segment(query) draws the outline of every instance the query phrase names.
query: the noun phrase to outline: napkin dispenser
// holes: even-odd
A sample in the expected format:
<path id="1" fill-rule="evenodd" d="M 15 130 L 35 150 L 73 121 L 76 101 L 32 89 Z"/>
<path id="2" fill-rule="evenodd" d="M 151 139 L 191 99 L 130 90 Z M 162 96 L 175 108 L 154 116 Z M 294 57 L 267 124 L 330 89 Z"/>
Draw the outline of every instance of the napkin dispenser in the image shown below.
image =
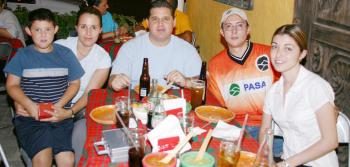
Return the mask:
<path id="1" fill-rule="evenodd" d="M 94 147 L 98 155 L 102 155 L 106 154 L 109 156 L 112 163 L 123 162 L 127 162 L 128 160 L 128 151 L 130 147 L 128 143 L 128 139 L 126 135 L 123 131 L 124 130 L 117 128 L 119 129 L 103 130 L 102 132 L 102 136 L 101 141 L 95 142 L 94 143 Z M 99 146 L 105 147 L 104 148 L 104 150 L 99 150 Z"/>

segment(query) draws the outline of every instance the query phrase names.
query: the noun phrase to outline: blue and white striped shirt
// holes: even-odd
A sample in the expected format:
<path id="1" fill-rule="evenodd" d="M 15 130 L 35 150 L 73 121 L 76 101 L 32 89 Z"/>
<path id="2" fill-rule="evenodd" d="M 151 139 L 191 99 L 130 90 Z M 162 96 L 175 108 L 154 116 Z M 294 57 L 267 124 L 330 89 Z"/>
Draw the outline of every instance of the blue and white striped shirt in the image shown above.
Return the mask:
<path id="1" fill-rule="evenodd" d="M 25 94 L 32 100 L 37 103 L 49 102 L 54 103 L 58 102 L 61 97 L 62 97 L 68 86 L 70 81 L 76 80 L 81 78 L 84 73 L 84 71 L 76 57 L 71 50 L 65 47 L 58 44 L 53 44 L 54 48 L 52 52 L 46 53 L 41 53 L 34 49 L 33 45 L 23 48 L 19 49 L 15 56 L 4 69 L 5 72 L 21 77 L 21 87 Z"/>

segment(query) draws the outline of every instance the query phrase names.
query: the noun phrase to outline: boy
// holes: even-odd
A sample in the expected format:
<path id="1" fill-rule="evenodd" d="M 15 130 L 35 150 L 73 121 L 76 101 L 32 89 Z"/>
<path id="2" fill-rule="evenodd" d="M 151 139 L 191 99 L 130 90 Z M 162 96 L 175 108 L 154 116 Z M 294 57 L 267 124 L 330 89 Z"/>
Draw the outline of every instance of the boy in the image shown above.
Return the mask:
<path id="1" fill-rule="evenodd" d="M 58 30 L 53 14 L 50 10 L 41 8 L 33 11 L 29 13 L 29 25 L 25 29 L 26 33 L 32 37 L 34 44 L 18 50 L 15 56 L 4 69 L 8 76 L 6 85 L 8 93 L 18 105 L 22 107 L 29 112 L 29 117 L 21 116 L 15 116 L 14 123 L 17 135 L 21 145 L 32 160 L 33 166 L 51 166 L 53 154 L 56 161 L 57 166 L 74 166 L 74 155 L 71 142 L 71 138 L 73 126 L 72 113 L 64 108 L 69 105 L 70 101 L 78 91 L 80 83 L 80 78 L 84 73 L 83 69 L 71 50 L 58 44 L 53 44 L 54 35 Z M 40 120 L 38 115 L 40 106 L 44 103 L 52 103 L 53 105 L 48 112 L 52 117 Z"/>

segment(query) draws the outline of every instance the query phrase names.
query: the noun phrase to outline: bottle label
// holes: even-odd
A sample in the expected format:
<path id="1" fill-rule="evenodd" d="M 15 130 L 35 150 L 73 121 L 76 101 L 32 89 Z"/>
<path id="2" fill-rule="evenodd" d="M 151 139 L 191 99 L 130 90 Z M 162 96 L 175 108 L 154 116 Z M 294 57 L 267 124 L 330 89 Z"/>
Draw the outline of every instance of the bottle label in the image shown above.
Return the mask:
<path id="1" fill-rule="evenodd" d="M 146 97 L 147 95 L 147 89 L 145 88 L 141 88 L 140 91 L 140 96 L 142 97 Z"/>

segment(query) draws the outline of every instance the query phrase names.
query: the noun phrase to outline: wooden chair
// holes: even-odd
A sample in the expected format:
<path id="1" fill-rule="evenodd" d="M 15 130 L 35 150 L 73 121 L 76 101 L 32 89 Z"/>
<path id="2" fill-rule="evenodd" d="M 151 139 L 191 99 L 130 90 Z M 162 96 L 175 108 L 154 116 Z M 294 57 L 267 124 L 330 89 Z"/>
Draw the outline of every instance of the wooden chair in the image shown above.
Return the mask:
<path id="1" fill-rule="evenodd" d="M 3 69 L 9 60 L 13 51 L 12 45 L 8 42 L 0 42 L 0 56 L 1 66 L 1 70 L 3 70 Z M 1 79 L 0 88 L 0 92 L 5 92 L 6 90 L 5 86 L 6 80 L 6 74 L 1 72 Z"/>

